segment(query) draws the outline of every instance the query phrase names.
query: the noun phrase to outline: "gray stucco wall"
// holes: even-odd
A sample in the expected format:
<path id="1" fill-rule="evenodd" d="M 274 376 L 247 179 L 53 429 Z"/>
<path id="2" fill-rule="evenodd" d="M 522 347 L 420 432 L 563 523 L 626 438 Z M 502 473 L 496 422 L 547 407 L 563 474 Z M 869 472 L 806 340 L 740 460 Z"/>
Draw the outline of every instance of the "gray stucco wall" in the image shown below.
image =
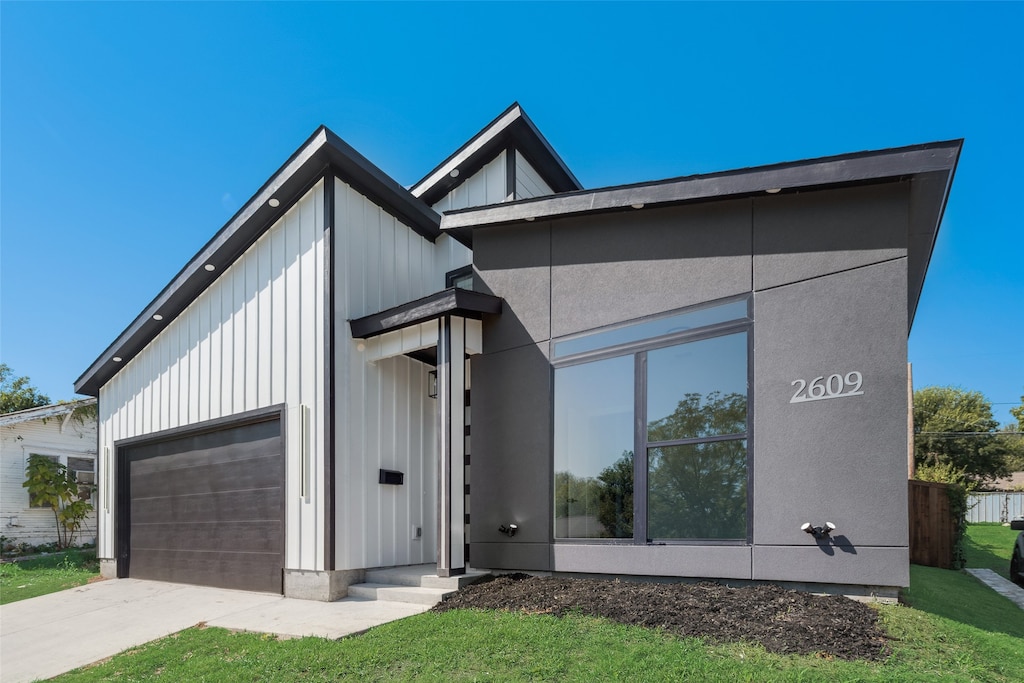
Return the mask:
<path id="1" fill-rule="evenodd" d="M 471 560 L 480 567 L 644 575 L 762 579 L 887 586 L 906 585 L 908 580 L 905 476 L 908 182 L 658 209 L 643 209 L 533 224 L 480 229 L 473 236 L 477 288 L 505 298 L 503 315 L 484 321 L 484 354 L 473 358 L 474 428 Z M 752 530 L 753 546 L 612 546 L 595 543 L 552 543 L 552 371 L 546 355 L 552 338 L 744 293 L 754 297 Z M 793 403 L 793 380 L 861 372 L 863 395 Z M 823 546 L 798 528 L 805 521 L 818 526 L 829 520 L 839 526 L 834 542 Z M 512 539 L 497 532 L 498 525 L 518 523 L 521 531 Z"/>

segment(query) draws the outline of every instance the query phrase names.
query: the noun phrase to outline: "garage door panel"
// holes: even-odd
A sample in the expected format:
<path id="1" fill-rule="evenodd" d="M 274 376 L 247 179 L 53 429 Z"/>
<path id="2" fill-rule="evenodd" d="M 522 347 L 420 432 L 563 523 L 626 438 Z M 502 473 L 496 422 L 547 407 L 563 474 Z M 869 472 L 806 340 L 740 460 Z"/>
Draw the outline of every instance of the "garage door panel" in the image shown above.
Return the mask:
<path id="1" fill-rule="evenodd" d="M 224 492 L 248 489 L 263 489 L 282 485 L 281 478 L 276 466 L 280 458 L 280 453 L 259 457 L 236 460 L 224 463 L 216 463 L 141 473 L 137 473 L 133 464 L 131 483 L 133 500 L 158 497 Z"/>
<path id="2" fill-rule="evenodd" d="M 257 591 L 281 593 L 283 588 L 282 569 L 275 565 L 274 559 L 278 555 L 273 553 L 265 556 L 251 553 L 213 553 L 194 550 L 161 550 L 153 549 L 132 559 L 132 575 L 153 580 L 204 585 L 225 588 L 240 588 Z"/>
<path id="3" fill-rule="evenodd" d="M 128 446 L 123 454 L 128 474 L 127 527 L 128 572 L 131 577 L 281 593 L 284 556 L 284 460 L 280 420 L 276 417 L 254 423 L 240 424 Z"/>
<path id="4" fill-rule="evenodd" d="M 215 495 L 209 493 L 156 497 L 132 501 L 131 516 L 133 525 L 171 522 L 182 523 L 204 523 L 214 519 L 224 521 L 240 521 L 258 519 L 267 514 L 266 499 L 268 495 L 282 496 L 282 492 L 262 489 L 243 490 L 222 492 Z M 280 514 L 274 516 L 275 521 L 279 521 Z"/>
<path id="5" fill-rule="evenodd" d="M 283 524 L 275 519 L 231 522 L 211 521 L 186 525 L 176 523 L 132 524 L 132 546 L 135 551 L 166 550 L 224 551 L 225 538 L 231 538 L 230 553 L 272 553 L 278 551 L 283 541 Z"/>
<path id="6" fill-rule="evenodd" d="M 192 449 L 183 452 L 180 445 L 174 442 L 173 447 L 161 448 L 161 443 L 133 450 L 133 460 L 137 467 L 133 467 L 133 474 L 148 474 L 154 472 L 167 472 L 179 469 L 207 465 L 214 463 L 230 463 L 255 458 L 273 456 L 279 453 L 280 438 L 247 439 L 243 436 L 241 441 L 218 444 L 205 444 L 198 438 L 187 439 Z"/>

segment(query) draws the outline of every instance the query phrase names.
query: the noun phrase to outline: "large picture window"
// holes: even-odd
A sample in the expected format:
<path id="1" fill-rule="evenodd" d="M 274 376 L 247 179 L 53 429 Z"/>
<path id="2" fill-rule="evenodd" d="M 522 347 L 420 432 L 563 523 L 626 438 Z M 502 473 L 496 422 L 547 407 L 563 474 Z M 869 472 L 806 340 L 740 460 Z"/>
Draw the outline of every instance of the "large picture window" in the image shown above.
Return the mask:
<path id="1" fill-rule="evenodd" d="M 638 543 L 693 541 L 745 542 L 749 539 L 748 508 L 749 454 L 749 318 L 747 301 L 734 301 L 598 332 L 555 343 L 554 491 L 555 539 L 607 539 Z M 613 344 L 602 349 L 602 340 Z"/>

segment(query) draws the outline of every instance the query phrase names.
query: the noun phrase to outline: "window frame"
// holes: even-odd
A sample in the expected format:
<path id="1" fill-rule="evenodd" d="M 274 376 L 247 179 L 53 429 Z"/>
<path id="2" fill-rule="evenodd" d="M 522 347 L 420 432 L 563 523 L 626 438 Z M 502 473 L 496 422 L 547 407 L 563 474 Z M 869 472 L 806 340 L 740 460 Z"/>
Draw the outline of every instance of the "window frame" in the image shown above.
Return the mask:
<path id="1" fill-rule="evenodd" d="M 633 420 L 634 424 L 633 461 L 633 538 L 605 539 L 601 538 L 555 537 L 553 523 L 551 529 L 553 542 L 571 544 L 656 545 L 715 545 L 734 546 L 753 545 L 753 461 L 754 341 L 753 296 L 746 294 L 670 311 L 552 339 L 549 346 L 552 370 L 552 400 L 555 400 L 557 370 L 563 368 L 623 356 L 633 356 Z M 648 515 L 649 493 L 648 487 L 649 449 L 647 417 L 647 352 L 655 350 L 739 333 L 746 333 L 747 389 L 746 432 L 742 433 L 691 438 L 654 443 L 654 447 L 699 444 L 735 440 L 746 440 L 746 537 L 742 539 L 653 539 L 648 534 Z M 562 356 L 554 358 L 555 344 L 566 341 L 727 304 L 746 301 L 746 317 L 701 327 Z M 550 423 L 552 447 L 550 465 L 551 473 L 555 471 L 555 452 L 554 413 Z M 554 476 L 549 497 L 554 500 Z"/>

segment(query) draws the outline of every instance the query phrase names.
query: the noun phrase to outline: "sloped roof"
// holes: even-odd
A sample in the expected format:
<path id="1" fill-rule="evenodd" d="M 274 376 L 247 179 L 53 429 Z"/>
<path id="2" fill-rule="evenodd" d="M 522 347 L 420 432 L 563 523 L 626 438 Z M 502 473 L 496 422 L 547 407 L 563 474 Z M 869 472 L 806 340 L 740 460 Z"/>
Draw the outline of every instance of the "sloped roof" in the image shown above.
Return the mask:
<path id="1" fill-rule="evenodd" d="M 65 415 L 79 408 L 96 403 L 96 398 L 86 398 L 69 402 L 31 408 L 6 414 L 0 416 L 0 426 L 8 426 L 34 420 Z"/>
<path id="2" fill-rule="evenodd" d="M 963 142 L 959 139 L 876 151 L 870 151 L 642 183 L 608 187 L 444 212 L 440 228 L 472 248 L 472 231 L 500 225 L 512 225 L 608 212 L 625 211 L 770 194 L 800 192 L 913 178 L 915 182 L 911 195 L 908 260 L 908 315 L 912 323 Z"/>
<path id="3" fill-rule="evenodd" d="M 520 152 L 556 193 L 583 189 L 580 183 L 526 114 L 517 101 L 485 127 L 411 188 L 411 193 L 429 205 L 434 204 L 496 157 L 504 149 L 511 146 Z"/>
<path id="4" fill-rule="evenodd" d="M 428 205 L 413 195 L 326 127 L 321 125 L 299 148 L 185 266 L 159 294 L 75 382 L 75 391 L 97 397 L 100 388 L 151 341 L 231 264 L 267 230 L 327 172 L 334 173 L 428 240 L 433 242 L 439 235 L 439 215 Z M 205 270 L 206 264 L 214 265 L 214 271 Z M 156 314 L 163 317 L 154 321 Z"/>

